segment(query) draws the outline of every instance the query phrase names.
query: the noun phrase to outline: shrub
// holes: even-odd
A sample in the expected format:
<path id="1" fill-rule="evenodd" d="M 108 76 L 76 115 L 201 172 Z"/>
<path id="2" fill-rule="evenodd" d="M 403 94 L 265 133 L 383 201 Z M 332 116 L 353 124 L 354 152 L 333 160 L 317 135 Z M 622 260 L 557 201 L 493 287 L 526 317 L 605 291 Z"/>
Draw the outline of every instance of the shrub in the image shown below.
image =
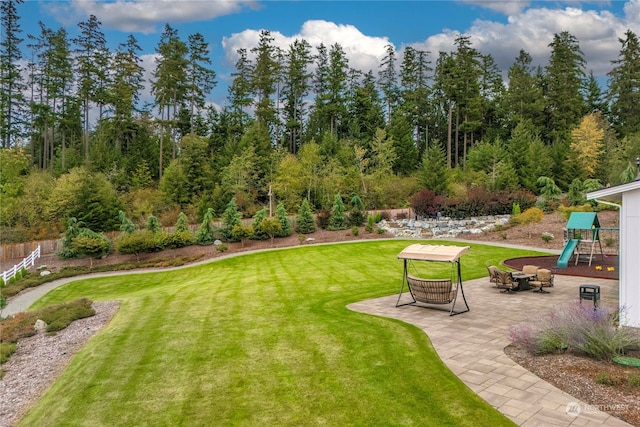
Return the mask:
<path id="1" fill-rule="evenodd" d="M 329 225 L 329 222 L 331 215 L 330 211 L 327 209 L 323 209 L 319 211 L 318 211 L 316 215 L 316 221 L 318 225 L 321 229 L 327 229 Z"/>
<path id="2" fill-rule="evenodd" d="M 3 364 L 7 362 L 9 358 L 16 350 L 16 344 L 14 343 L 4 342 L 0 342 L 0 364 Z"/>
<path id="3" fill-rule="evenodd" d="M 413 195 L 411 199 L 411 206 L 414 210 L 416 214 L 422 217 L 436 217 L 437 213 L 441 211 L 443 206 L 444 197 L 440 195 L 436 195 L 433 191 L 426 189 Z"/>
<path id="4" fill-rule="evenodd" d="M 357 226 L 353 226 L 351 232 L 351 234 L 355 237 L 357 237 L 359 234 L 359 228 Z"/>
<path id="5" fill-rule="evenodd" d="M 541 238 L 545 243 L 549 243 L 552 240 L 554 239 L 554 235 L 548 232 L 544 232 L 541 234 Z"/>
<path id="6" fill-rule="evenodd" d="M 627 384 L 633 387 L 640 387 L 640 375 L 632 373 L 627 377 Z"/>
<path id="7" fill-rule="evenodd" d="M 137 256 L 141 253 L 147 253 L 159 251 L 163 249 L 162 236 L 158 236 L 148 230 L 144 230 L 128 234 L 122 234 L 116 239 L 115 246 L 116 250 L 121 254 L 134 254 Z"/>
<path id="8" fill-rule="evenodd" d="M 558 206 L 557 211 L 567 220 L 568 220 L 572 212 L 592 212 L 593 210 L 592 206 L 589 203 L 581 205 L 575 206 L 564 206 L 562 205 Z"/>
<path id="9" fill-rule="evenodd" d="M 172 233 L 167 233 L 163 235 L 163 246 L 167 248 L 179 248 L 189 246 L 195 243 L 195 238 L 194 233 L 187 229 L 188 230 L 176 231 Z"/>
<path id="10" fill-rule="evenodd" d="M 570 304 L 552 309 L 549 315 L 543 318 L 543 321 L 536 325 L 527 324 L 510 328 L 509 333 L 511 341 L 522 345 L 533 353 L 540 354 L 567 349 L 574 352 L 584 354 L 592 358 L 603 360 L 611 359 L 615 355 L 622 354 L 629 349 L 636 348 L 640 343 L 640 336 L 631 328 L 618 327 L 616 314 L 603 307 L 594 308 L 580 305 L 577 301 Z"/>
<path id="11" fill-rule="evenodd" d="M 21 271 L 16 271 L 14 276 L 16 280 L 17 281 L 21 279 L 22 278 L 22 274 Z"/>
<path id="12" fill-rule="evenodd" d="M 544 213 L 541 209 L 534 207 L 528 209 L 522 213 L 513 217 L 512 219 L 515 223 L 522 224 L 538 223 L 544 218 Z"/>
<path id="13" fill-rule="evenodd" d="M 95 311 L 92 306 L 92 301 L 86 298 L 82 298 L 69 303 L 60 304 L 42 309 L 39 313 L 38 317 L 47 323 L 47 332 L 52 333 L 64 329 L 75 320 L 81 319 L 95 315 Z"/>
<path id="14" fill-rule="evenodd" d="M 375 219 L 373 215 L 369 215 L 367 219 L 367 223 L 365 227 L 366 232 L 371 233 L 373 232 L 374 225 L 375 223 Z"/>
<path id="15" fill-rule="evenodd" d="M 221 245 L 216 246 L 216 250 L 221 253 L 223 253 L 228 250 L 228 246 L 224 244 L 219 244 Z"/>
<path id="16" fill-rule="evenodd" d="M 22 267 L 20 271 L 21 273 L 22 278 L 28 277 L 26 276 L 30 273 L 28 271 L 25 267 Z"/>
<path id="17" fill-rule="evenodd" d="M 610 386 L 616 386 L 621 384 L 622 380 L 619 378 L 611 375 L 610 373 L 606 372 L 599 372 L 594 379 L 595 382 L 599 384 Z"/>
<path id="18" fill-rule="evenodd" d="M 517 203 L 513 203 L 512 207 L 512 211 L 511 215 L 513 216 L 517 216 L 521 214 L 521 209 L 519 204 Z"/>

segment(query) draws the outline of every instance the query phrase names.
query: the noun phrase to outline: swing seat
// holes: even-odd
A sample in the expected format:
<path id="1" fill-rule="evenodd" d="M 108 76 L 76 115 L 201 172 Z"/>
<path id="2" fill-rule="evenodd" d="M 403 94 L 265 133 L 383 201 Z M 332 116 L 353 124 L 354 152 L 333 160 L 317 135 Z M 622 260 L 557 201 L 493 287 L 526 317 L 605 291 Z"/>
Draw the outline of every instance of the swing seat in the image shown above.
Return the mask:
<path id="1" fill-rule="evenodd" d="M 448 279 L 426 279 L 413 276 L 408 274 L 407 277 L 407 281 L 410 291 L 416 300 L 423 303 L 432 304 L 448 304 L 454 301 L 456 296 L 456 290 L 453 286 L 452 280 Z"/>

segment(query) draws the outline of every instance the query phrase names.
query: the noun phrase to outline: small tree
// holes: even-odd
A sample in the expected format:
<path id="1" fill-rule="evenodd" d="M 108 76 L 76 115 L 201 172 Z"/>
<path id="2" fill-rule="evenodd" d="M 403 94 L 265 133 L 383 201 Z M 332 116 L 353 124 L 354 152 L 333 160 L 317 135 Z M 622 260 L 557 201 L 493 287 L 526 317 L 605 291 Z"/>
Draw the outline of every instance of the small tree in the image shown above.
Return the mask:
<path id="1" fill-rule="evenodd" d="M 147 220 L 146 227 L 146 229 L 150 231 L 155 234 L 159 232 L 160 232 L 161 226 L 159 219 L 155 216 L 154 215 L 150 215 Z"/>
<path id="2" fill-rule="evenodd" d="M 203 217 L 203 220 L 200 226 L 196 232 L 196 243 L 200 245 L 208 245 L 212 244 L 215 240 L 215 229 L 213 223 L 213 219 L 214 213 L 212 208 L 208 208 Z"/>
<path id="3" fill-rule="evenodd" d="M 267 209 L 266 207 L 259 210 L 254 214 L 253 218 L 252 225 L 254 232 L 251 239 L 260 240 L 266 240 L 268 237 L 268 235 L 262 231 L 260 225 L 263 219 L 267 218 Z"/>
<path id="4" fill-rule="evenodd" d="M 118 216 L 119 219 L 121 223 L 120 227 L 120 231 L 124 232 L 129 234 L 135 232 L 136 228 L 135 224 L 127 217 L 124 211 L 120 210 Z"/>
<path id="5" fill-rule="evenodd" d="M 230 200 L 223 214 L 221 231 L 223 236 L 226 240 L 231 241 L 232 239 L 232 233 L 233 227 L 237 225 L 241 225 L 241 215 L 237 208 L 236 201 L 235 197 Z"/>
<path id="6" fill-rule="evenodd" d="M 189 230 L 188 223 L 188 219 L 186 215 L 184 212 L 180 212 L 177 219 L 175 226 L 175 231 L 178 232 L 182 232 L 187 231 Z"/>
<path id="7" fill-rule="evenodd" d="M 334 197 L 334 202 L 331 213 L 328 230 L 343 230 L 347 228 L 348 224 L 348 219 L 345 213 L 345 206 L 339 193 Z"/>
<path id="8" fill-rule="evenodd" d="M 232 230 L 232 239 L 235 241 L 240 241 L 243 248 L 244 246 L 245 240 L 253 235 L 254 231 L 252 226 L 245 226 L 238 224 Z"/>
<path id="9" fill-rule="evenodd" d="M 86 228 L 81 231 L 79 235 L 72 240 L 71 246 L 74 252 L 79 256 L 88 256 L 90 260 L 90 267 L 93 266 L 92 262 L 93 258 L 98 259 L 108 254 L 111 248 L 111 242 L 103 233 L 96 233 Z"/>
<path id="10" fill-rule="evenodd" d="M 351 200 L 351 204 L 352 208 L 349 214 L 349 221 L 350 225 L 358 227 L 363 226 L 365 219 L 364 204 L 362 200 L 358 195 L 354 195 Z"/>
<path id="11" fill-rule="evenodd" d="M 280 223 L 281 227 L 281 230 L 277 237 L 289 237 L 292 233 L 292 228 L 291 221 L 288 219 L 286 209 L 283 202 L 279 202 L 276 208 L 276 217 Z"/>
<path id="12" fill-rule="evenodd" d="M 258 231 L 268 236 L 271 240 L 271 246 L 274 247 L 274 237 L 280 233 L 282 229 L 280 222 L 277 218 L 263 218 L 258 227 L 259 229 Z"/>
<path id="13" fill-rule="evenodd" d="M 297 232 L 303 234 L 309 234 L 315 232 L 316 228 L 312 212 L 311 211 L 308 199 L 304 199 L 301 204 L 296 219 L 297 226 L 296 229 Z"/>
<path id="14" fill-rule="evenodd" d="M 75 217 L 72 217 L 67 220 L 67 228 L 63 236 L 62 242 L 63 248 L 60 254 L 59 254 L 61 258 L 68 259 L 73 258 L 77 256 L 76 252 L 72 249 L 72 243 L 73 239 L 77 237 L 80 233 L 83 228 L 84 224 Z"/>

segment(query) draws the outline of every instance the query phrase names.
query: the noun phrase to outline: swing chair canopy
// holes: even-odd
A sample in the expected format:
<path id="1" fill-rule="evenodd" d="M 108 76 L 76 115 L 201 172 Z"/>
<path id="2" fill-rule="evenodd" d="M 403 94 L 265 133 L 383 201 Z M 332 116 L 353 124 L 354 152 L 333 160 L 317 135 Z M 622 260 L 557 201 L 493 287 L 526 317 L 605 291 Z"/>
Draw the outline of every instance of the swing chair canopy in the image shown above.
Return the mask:
<path id="1" fill-rule="evenodd" d="M 455 262 L 465 253 L 471 248 L 468 246 L 450 246 L 440 245 L 418 244 L 412 244 L 404 249 L 398 256 L 399 259 L 428 261 L 447 262 Z"/>

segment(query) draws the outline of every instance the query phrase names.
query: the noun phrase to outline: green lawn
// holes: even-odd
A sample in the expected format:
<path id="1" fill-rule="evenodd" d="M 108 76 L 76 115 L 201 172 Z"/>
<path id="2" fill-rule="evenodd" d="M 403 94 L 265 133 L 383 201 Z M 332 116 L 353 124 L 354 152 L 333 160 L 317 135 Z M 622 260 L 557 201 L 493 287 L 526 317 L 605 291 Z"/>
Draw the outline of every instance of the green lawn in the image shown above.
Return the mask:
<path id="1" fill-rule="evenodd" d="M 322 246 L 318 245 L 243 255 L 176 271 L 75 281 L 50 293 L 36 304 L 42 306 L 83 296 L 96 300 L 122 300 L 121 308 L 109 325 L 89 342 L 36 406 L 28 413 L 21 425 L 56 426 L 195 426 L 234 425 L 259 426 L 350 425 L 491 426 L 513 424 L 467 388 L 441 362 L 423 331 L 399 321 L 351 312 L 345 306 L 352 302 L 397 293 L 401 282 L 402 263 L 395 256 L 412 241 L 386 240 Z M 536 252 L 476 245 L 463 258 L 463 278 L 467 280 L 486 275 L 486 266 L 514 256 L 528 255 Z M 450 267 L 444 264 L 431 264 L 430 277 L 449 277 Z"/>

